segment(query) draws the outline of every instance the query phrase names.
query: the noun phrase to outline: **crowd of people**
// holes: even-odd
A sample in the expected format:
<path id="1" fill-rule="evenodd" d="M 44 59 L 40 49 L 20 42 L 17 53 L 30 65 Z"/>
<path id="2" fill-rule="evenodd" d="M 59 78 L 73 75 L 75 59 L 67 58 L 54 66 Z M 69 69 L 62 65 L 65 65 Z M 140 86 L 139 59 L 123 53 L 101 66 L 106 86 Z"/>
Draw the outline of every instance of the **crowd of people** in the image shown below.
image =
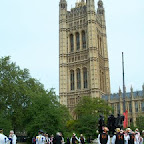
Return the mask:
<path id="1" fill-rule="evenodd" d="M 40 129 L 38 136 L 37 135 L 35 140 L 33 137 L 32 142 L 34 144 L 65 144 L 63 143 L 70 144 L 74 144 L 79 143 L 83 144 L 85 143 L 85 139 L 83 135 L 81 134 L 79 138 L 77 137 L 75 133 L 74 132 L 71 138 L 67 138 L 65 143 L 63 136 L 62 137 L 62 133 L 58 132 L 57 131 L 55 138 L 52 134 L 49 138 L 48 135 L 49 134 L 43 134 L 45 133 L 41 130 Z"/>
<path id="2" fill-rule="evenodd" d="M 10 137 L 5 136 L 3 133 L 3 129 L 0 129 L 0 144 L 16 144 L 16 138 L 17 140 L 15 133 L 14 135 L 14 131 L 12 130 L 10 131 L 9 136 Z"/>
<path id="3" fill-rule="evenodd" d="M 107 127 L 104 127 L 103 130 L 103 132 L 98 135 L 97 142 L 99 144 L 143 144 L 144 130 L 142 131 L 142 135 L 140 135 L 140 133 L 138 129 L 137 129 L 134 131 L 133 131 L 129 128 L 128 128 L 125 130 L 119 129 L 121 128 L 116 128 L 116 131 L 114 135 L 110 137 L 109 132 L 108 134 L 109 130 Z M 65 144 L 63 143 L 70 144 L 76 144 L 80 143 L 81 144 L 86 144 L 84 136 L 81 134 L 79 138 L 77 137 L 75 133 L 73 133 L 72 137 L 67 139 L 65 142 L 64 139 L 62 135 L 62 133 L 58 132 L 54 138 L 53 134 L 51 137 L 48 137 L 48 134 L 44 134 L 40 129 L 38 137 L 37 135 L 34 143 L 33 141 L 33 144 Z M 89 141 L 88 143 L 90 143 Z"/>
<path id="4" fill-rule="evenodd" d="M 109 135 L 108 132 L 109 131 L 107 127 L 104 127 L 103 129 L 103 133 L 99 134 L 98 137 L 98 144 L 111 144 L 109 143 L 114 144 L 143 144 L 144 130 L 142 132 L 142 137 L 140 134 L 139 130 L 137 129 L 134 131 L 133 131 L 129 128 L 128 128 L 125 130 L 119 129 L 121 128 L 116 128 L 116 133 L 112 136 L 111 140 Z"/>
<path id="5" fill-rule="evenodd" d="M 109 130 L 107 127 L 103 127 L 103 132 L 102 132 L 98 135 L 97 142 L 99 144 L 143 144 L 144 140 L 144 129 L 140 135 L 140 133 L 138 129 L 135 129 L 135 131 L 133 131 L 129 128 L 128 128 L 125 130 L 119 129 L 121 128 L 116 128 L 115 132 L 116 133 L 112 136 L 109 135 Z M 52 135 L 50 136 L 46 133 L 45 133 L 41 130 L 39 130 L 38 135 L 32 139 L 32 144 L 68 144 L 85 144 L 85 138 L 82 133 L 79 138 L 77 137 L 75 133 L 73 133 L 72 137 L 65 140 L 64 140 L 63 136 L 61 132 L 57 132 L 56 135 L 57 136 Z M 16 139 L 17 139 L 16 135 L 15 135 L 13 130 L 11 130 L 9 135 L 8 137 L 3 134 L 3 129 L 0 129 L 0 144 L 16 144 Z M 87 142 L 90 143 L 90 142 L 91 141 Z"/>

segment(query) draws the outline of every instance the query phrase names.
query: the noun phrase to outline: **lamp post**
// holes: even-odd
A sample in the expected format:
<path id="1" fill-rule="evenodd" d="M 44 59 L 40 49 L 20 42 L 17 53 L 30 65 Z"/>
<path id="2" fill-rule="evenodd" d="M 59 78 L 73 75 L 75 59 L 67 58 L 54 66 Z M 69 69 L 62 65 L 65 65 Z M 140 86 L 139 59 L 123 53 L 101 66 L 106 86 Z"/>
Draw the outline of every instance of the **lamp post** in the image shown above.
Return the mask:
<path id="1" fill-rule="evenodd" d="M 124 55 L 122 51 L 122 62 L 123 76 L 123 112 L 126 112 L 125 99 L 125 83 L 124 70 Z"/>

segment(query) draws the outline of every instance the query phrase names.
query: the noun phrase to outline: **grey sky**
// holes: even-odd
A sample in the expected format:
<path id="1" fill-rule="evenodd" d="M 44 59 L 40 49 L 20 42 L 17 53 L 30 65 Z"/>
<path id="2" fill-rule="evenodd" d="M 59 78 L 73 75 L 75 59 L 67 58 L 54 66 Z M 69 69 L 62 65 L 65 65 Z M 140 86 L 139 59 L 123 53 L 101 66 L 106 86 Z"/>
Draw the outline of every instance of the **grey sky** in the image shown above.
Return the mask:
<path id="1" fill-rule="evenodd" d="M 44 84 L 46 89 L 48 89 L 52 87 L 56 88 L 57 95 L 59 90 L 59 63 L 58 59 L 59 51 L 59 37 L 58 32 L 59 24 L 58 20 L 59 16 L 59 0 L 0 0 L 0 57 L 10 55 L 12 60 L 16 62 L 21 68 L 28 68 L 32 77 L 37 78 L 40 82 Z M 144 0 L 103 0 L 106 14 L 107 35 L 108 41 L 109 62 L 110 66 L 111 88 L 111 92 L 118 92 L 119 86 L 122 87 L 122 75 L 121 56 L 121 52 L 124 51 L 125 61 L 125 71 L 127 91 L 129 91 L 130 86 L 133 84 L 134 90 L 141 90 L 142 85 L 144 82 L 144 75 L 143 77 L 144 70 L 144 51 L 143 47 L 144 37 Z M 68 9 L 75 6 L 75 0 L 68 0 Z M 97 0 L 95 0 L 96 6 L 97 9 Z"/>

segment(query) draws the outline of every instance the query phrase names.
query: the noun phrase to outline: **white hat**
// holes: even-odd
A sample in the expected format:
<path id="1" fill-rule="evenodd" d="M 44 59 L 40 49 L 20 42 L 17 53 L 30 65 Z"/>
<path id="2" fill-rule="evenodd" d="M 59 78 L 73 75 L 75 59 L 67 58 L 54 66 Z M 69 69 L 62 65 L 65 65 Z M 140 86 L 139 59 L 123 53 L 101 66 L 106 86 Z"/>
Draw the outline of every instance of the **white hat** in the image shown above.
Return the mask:
<path id="1" fill-rule="evenodd" d="M 116 132 L 120 132 L 120 128 L 116 128 Z"/>
<path id="2" fill-rule="evenodd" d="M 77 134 L 73 133 L 74 136 Z"/>
<path id="3" fill-rule="evenodd" d="M 132 130 L 129 128 L 127 128 L 126 131 L 130 132 Z"/>
<path id="4" fill-rule="evenodd" d="M 110 130 L 106 127 L 104 127 L 104 131 L 108 131 Z"/>

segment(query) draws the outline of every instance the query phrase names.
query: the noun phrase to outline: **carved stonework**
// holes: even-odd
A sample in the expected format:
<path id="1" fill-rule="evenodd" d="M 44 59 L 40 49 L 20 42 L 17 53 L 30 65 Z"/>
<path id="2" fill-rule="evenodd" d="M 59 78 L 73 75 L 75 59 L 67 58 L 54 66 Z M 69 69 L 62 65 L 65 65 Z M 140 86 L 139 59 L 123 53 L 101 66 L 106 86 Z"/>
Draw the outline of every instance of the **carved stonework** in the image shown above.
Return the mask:
<path id="1" fill-rule="evenodd" d="M 110 85 L 109 66 L 108 57 L 107 42 L 105 26 L 104 19 L 105 19 L 103 14 L 103 20 L 101 19 L 101 15 L 97 14 L 95 8 L 94 4 L 94 0 L 82 0 L 76 3 L 76 6 L 69 11 L 67 11 L 67 1 L 61 0 L 60 5 L 65 3 L 66 8 L 60 7 L 59 24 L 60 29 L 59 34 L 59 80 L 60 78 L 59 85 L 60 99 L 60 103 L 66 105 L 69 109 L 73 116 L 74 116 L 73 110 L 76 105 L 83 96 L 99 97 L 103 94 L 110 94 Z M 101 12 L 102 7 L 104 14 L 104 10 L 102 1 L 100 0 L 98 8 Z"/>

